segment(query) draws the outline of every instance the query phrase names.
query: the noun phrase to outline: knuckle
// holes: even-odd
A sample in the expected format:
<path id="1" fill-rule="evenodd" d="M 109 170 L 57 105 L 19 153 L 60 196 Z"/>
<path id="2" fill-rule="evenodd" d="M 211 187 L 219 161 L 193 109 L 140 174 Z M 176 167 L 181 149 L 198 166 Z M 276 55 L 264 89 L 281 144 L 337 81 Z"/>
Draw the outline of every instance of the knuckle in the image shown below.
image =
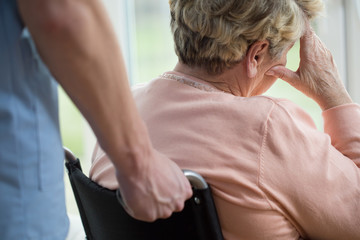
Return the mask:
<path id="1" fill-rule="evenodd" d="M 174 211 L 177 212 L 179 212 L 183 210 L 184 206 L 184 202 L 179 200 L 179 202 L 178 200 L 175 204 L 175 208 Z"/>
<path id="2" fill-rule="evenodd" d="M 283 72 L 279 72 L 279 78 L 283 79 L 285 77 L 285 73 Z"/>
<path id="3" fill-rule="evenodd" d="M 167 209 L 163 212 L 162 217 L 162 218 L 166 219 L 164 218 L 168 218 L 172 215 L 172 211 L 169 209 Z"/>
<path id="4" fill-rule="evenodd" d="M 129 215 L 135 219 L 148 222 L 152 222 L 156 220 L 156 216 L 155 211 L 151 208 L 144 209 L 142 206 L 138 206 L 134 208 L 127 206 L 125 209 L 125 210 Z"/>
<path id="5" fill-rule="evenodd" d="M 149 222 L 154 222 L 158 219 L 153 215 L 152 215 L 148 217 L 146 221 Z"/>
<path id="6" fill-rule="evenodd" d="M 148 212 L 150 211 L 148 211 L 144 213 L 144 215 L 138 217 L 137 219 L 148 222 L 153 222 L 157 219 L 155 213 L 152 211 Z"/>
<path id="7" fill-rule="evenodd" d="M 189 188 L 186 195 L 186 199 L 188 199 L 192 197 L 193 193 L 192 189 L 190 188 Z"/>

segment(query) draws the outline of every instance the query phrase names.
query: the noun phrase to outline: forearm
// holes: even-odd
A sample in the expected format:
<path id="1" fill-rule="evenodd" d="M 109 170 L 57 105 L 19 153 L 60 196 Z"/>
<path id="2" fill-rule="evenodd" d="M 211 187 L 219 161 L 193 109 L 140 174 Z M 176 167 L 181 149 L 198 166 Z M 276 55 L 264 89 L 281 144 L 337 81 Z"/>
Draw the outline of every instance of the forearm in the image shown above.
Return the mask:
<path id="1" fill-rule="evenodd" d="M 333 108 L 327 110 L 322 113 L 324 120 L 324 129 L 325 133 L 329 134 L 331 138 L 331 144 L 339 151 L 344 155 L 355 163 L 360 168 L 360 132 L 359 128 L 360 122 L 360 106 L 356 104 L 345 104 L 340 106 Z"/>
<path id="2" fill-rule="evenodd" d="M 19 0 L 19 8 L 24 21 L 31 33 L 41 56 L 53 75 L 71 98 L 91 125 L 102 147 L 118 167 L 121 165 L 123 169 L 132 168 L 136 161 L 123 162 L 119 163 L 119 159 L 139 160 L 141 152 L 150 148 L 150 143 L 143 135 L 147 136 L 146 129 L 138 115 L 129 87 L 125 68 L 120 49 L 110 23 L 102 6 L 98 1 L 91 0 L 83 1 Z"/>
<path id="3" fill-rule="evenodd" d="M 142 221 L 153 221 L 158 218 L 168 218 L 173 211 L 180 211 L 184 205 L 184 201 L 192 195 L 190 184 L 176 164 L 154 150 L 151 145 L 146 128 L 139 116 L 128 84 L 124 64 L 118 44 L 104 10 L 98 0 L 18 0 L 21 14 L 32 35 L 41 56 L 51 72 L 71 98 L 89 122 L 93 129 L 101 146 L 115 166 L 117 171 L 117 178 L 123 199 L 126 206 L 125 210 L 132 216 Z"/>

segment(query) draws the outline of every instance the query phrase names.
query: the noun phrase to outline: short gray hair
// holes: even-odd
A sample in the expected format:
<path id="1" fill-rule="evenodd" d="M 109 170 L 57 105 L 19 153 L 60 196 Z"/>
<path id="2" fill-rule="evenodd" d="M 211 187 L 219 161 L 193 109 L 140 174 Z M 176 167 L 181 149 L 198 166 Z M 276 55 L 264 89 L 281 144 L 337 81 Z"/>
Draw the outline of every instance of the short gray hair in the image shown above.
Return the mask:
<path id="1" fill-rule="evenodd" d="M 306 18 L 310 20 L 319 14 L 323 8 L 323 4 L 322 0 L 170 0 L 171 26 L 175 43 L 175 49 L 180 61 L 190 66 L 198 66 L 205 67 L 209 73 L 215 74 L 223 72 L 224 68 L 229 68 L 242 60 L 251 44 L 259 40 L 268 40 L 270 44 L 270 54 L 274 57 L 278 56 L 286 47 L 300 38 L 303 33 Z"/>

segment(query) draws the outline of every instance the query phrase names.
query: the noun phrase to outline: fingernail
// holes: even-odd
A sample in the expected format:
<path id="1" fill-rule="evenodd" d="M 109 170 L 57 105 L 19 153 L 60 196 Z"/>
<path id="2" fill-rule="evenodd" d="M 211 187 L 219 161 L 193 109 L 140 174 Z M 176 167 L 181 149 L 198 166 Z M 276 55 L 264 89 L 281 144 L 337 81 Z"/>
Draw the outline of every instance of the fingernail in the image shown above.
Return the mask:
<path id="1" fill-rule="evenodd" d="M 265 74 L 271 76 L 275 76 L 275 72 L 272 70 L 267 71 Z"/>

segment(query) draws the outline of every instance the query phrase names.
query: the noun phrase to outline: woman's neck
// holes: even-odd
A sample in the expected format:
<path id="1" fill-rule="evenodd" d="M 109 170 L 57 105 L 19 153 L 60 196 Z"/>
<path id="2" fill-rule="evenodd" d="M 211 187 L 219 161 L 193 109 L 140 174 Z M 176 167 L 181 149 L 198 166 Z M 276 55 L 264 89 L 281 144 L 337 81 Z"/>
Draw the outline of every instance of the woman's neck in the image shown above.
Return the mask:
<path id="1" fill-rule="evenodd" d="M 251 96 L 251 91 L 254 87 L 250 85 L 251 81 L 247 78 L 246 72 L 246 68 L 240 63 L 232 68 L 226 70 L 220 74 L 209 74 L 206 69 L 198 67 L 189 67 L 188 65 L 178 62 L 173 71 L 179 72 L 206 82 L 210 84 L 216 88 L 222 91 L 238 96 L 247 97 Z"/>

